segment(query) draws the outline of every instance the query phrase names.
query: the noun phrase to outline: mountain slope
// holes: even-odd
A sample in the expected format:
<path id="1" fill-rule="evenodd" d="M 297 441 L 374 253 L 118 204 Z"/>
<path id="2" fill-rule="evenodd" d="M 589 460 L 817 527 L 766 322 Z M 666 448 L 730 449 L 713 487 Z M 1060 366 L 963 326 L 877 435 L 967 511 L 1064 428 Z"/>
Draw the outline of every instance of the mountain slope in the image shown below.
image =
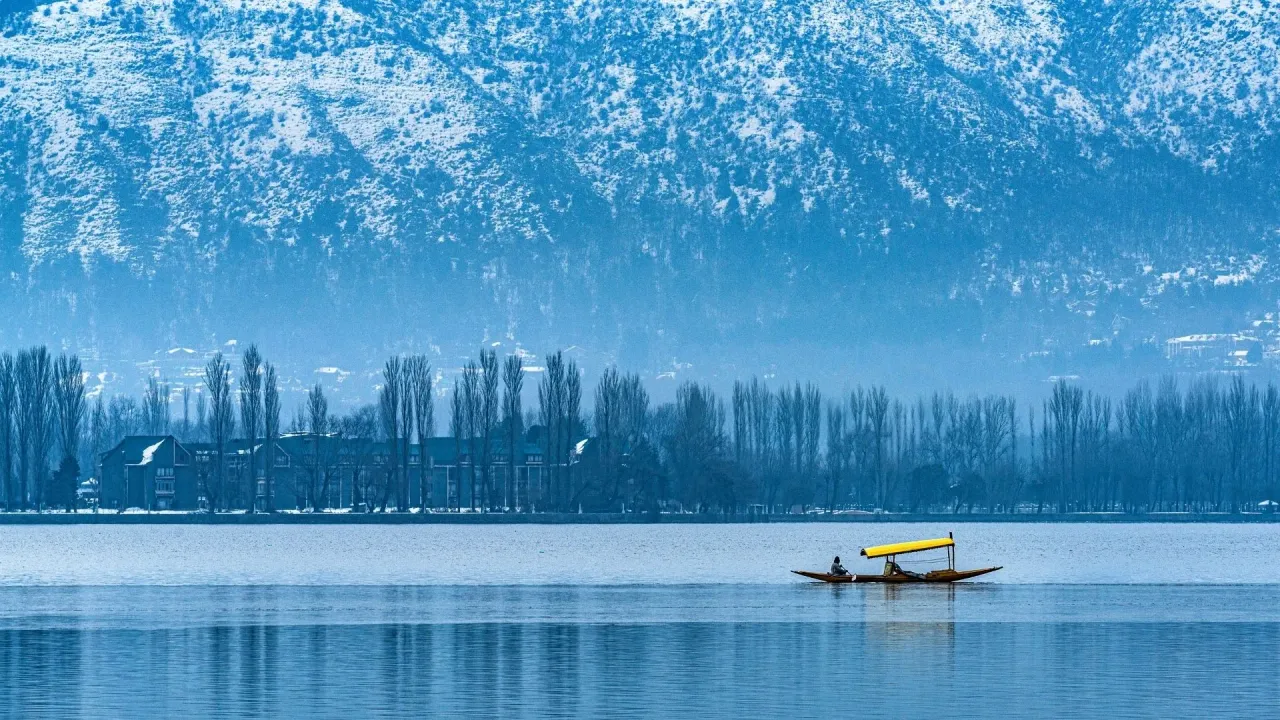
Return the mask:
<path id="1" fill-rule="evenodd" d="M 436 2 L 115 0 L 17 5 L 4 16 L 0 50 L 0 249 L 7 276 L 3 309 L 25 321 L 4 331 L 7 346 L 56 336 L 68 344 L 143 354 L 166 344 L 255 336 L 355 363 L 397 349 L 434 345 L 450 356 L 483 341 L 589 347 L 596 358 L 655 369 L 679 355 L 709 371 L 728 349 L 764 348 L 765 365 L 787 362 L 787 348 L 817 347 L 831 356 L 939 342 L 949 352 L 1016 357 L 1049 344 L 1073 346 L 1104 335 L 1134 345 L 1168 331 L 1269 310 L 1276 217 L 1277 9 L 1253 3 L 1107 4 L 954 0 L 801 1 Z"/>

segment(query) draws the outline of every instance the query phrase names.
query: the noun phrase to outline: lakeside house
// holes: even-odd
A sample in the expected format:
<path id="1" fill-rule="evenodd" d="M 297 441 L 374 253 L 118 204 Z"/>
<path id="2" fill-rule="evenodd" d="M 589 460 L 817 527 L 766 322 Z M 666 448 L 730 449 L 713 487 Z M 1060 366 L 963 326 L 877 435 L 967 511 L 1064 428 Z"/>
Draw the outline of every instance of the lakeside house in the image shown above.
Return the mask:
<path id="1" fill-rule="evenodd" d="M 256 441 L 251 451 L 247 439 L 229 440 L 222 450 L 224 484 L 218 488 L 218 506 L 288 509 L 303 509 L 312 505 L 334 508 L 381 504 L 382 492 L 392 468 L 405 463 L 404 447 L 397 446 L 394 459 L 390 442 L 307 433 L 287 433 L 276 440 L 273 456 L 264 452 L 266 440 Z M 129 436 L 101 456 L 100 506 L 105 509 L 133 507 L 155 510 L 195 510 L 209 506 L 205 490 L 217 473 L 218 450 L 213 443 L 181 443 L 173 436 Z M 483 459 L 472 460 L 470 443 L 449 437 L 429 438 L 425 449 L 415 442 L 408 447 L 404 489 L 410 507 L 426 506 L 433 509 L 466 508 L 483 504 Z M 502 505 L 509 496 L 517 507 L 527 504 L 543 485 L 545 462 L 536 430 L 531 430 L 517 452 L 513 470 L 505 437 L 490 440 L 493 498 L 490 504 Z M 396 490 L 387 490 L 387 506 L 395 506 Z M 374 497 L 364 497 L 372 487 L 379 490 Z M 271 502 L 267 502 L 269 470 Z M 473 476 L 477 497 L 472 498 Z"/>
<path id="2" fill-rule="evenodd" d="M 198 508 L 198 495 L 195 464 L 193 454 L 172 435 L 156 436 L 127 436 L 101 456 L 101 477 L 99 481 L 100 503 L 102 507 L 137 507 L 155 510 L 193 510 Z"/>

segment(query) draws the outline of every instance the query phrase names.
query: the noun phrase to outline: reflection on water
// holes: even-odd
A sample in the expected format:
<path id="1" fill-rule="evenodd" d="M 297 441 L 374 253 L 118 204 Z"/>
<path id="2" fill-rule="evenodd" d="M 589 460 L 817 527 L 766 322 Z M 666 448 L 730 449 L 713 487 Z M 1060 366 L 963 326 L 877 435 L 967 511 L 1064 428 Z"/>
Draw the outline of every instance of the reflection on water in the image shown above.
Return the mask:
<path id="1" fill-rule="evenodd" d="M 462 588 L 423 590 L 388 588 L 126 588 L 51 592 L 11 590 L 0 596 L 0 714 L 9 717 L 411 717 L 458 714 L 486 717 L 570 717 L 943 716 L 1258 716 L 1273 710 L 1280 646 L 1276 588 L 1200 587 L 1187 594 L 1162 586 L 1083 588 L 814 588 L 802 585 L 789 588 L 747 587 L 731 591 L 697 586 L 625 589 L 640 596 L 639 605 L 622 601 L 622 590 L 563 588 Z M 1226 605 L 1266 621 L 1215 621 L 1211 608 Z M 1095 606 L 1094 620 L 1079 611 L 1054 608 Z M 1011 623 L 1001 616 L 1014 607 L 1025 608 Z"/>

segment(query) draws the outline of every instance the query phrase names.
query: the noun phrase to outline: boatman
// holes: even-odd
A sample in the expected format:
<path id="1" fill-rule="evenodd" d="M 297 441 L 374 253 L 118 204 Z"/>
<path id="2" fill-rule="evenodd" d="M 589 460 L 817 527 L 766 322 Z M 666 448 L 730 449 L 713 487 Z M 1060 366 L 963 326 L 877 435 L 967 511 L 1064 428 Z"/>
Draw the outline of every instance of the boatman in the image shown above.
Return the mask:
<path id="1" fill-rule="evenodd" d="M 842 565 L 839 556 L 836 556 L 832 564 L 829 574 L 835 576 L 844 576 L 849 574 L 847 570 Z"/>

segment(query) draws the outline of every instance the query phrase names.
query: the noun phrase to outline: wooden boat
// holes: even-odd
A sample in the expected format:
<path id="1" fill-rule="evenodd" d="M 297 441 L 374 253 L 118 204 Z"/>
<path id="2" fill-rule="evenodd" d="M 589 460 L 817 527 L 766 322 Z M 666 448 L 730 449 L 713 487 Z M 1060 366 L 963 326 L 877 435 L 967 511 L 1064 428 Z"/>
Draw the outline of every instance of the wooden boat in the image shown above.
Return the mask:
<path id="1" fill-rule="evenodd" d="M 1000 566 L 962 571 L 949 570 L 940 570 L 926 573 L 919 577 L 915 577 L 904 575 L 859 575 L 855 574 L 841 575 L 832 575 L 824 573 L 797 570 L 791 572 L 805 577 L 824 582 L 835 583 L 949 583 L 965 580 L 1002 569 Z"/>
<path id="2" fill-rule="evenodd" d="M 870 559 L 884 557 L 886 561 L 884 572 L 878 575 L 846 574 L 840 575 L 798 570 L 793 573 L 815 580 L 832 583 L 950 583 L 969 579 L 999 570 L 1001 566 L 959 571 L 955 569 L 955 544 L 951 534 L 946 538 L 914 541 L 862 548 L 861 555 Z M 895 559 L 897 555 L 914 553 L 946 547 L 948 558 L 948 568 L 922 573 L 907 572 L 898 566 Z"/>

